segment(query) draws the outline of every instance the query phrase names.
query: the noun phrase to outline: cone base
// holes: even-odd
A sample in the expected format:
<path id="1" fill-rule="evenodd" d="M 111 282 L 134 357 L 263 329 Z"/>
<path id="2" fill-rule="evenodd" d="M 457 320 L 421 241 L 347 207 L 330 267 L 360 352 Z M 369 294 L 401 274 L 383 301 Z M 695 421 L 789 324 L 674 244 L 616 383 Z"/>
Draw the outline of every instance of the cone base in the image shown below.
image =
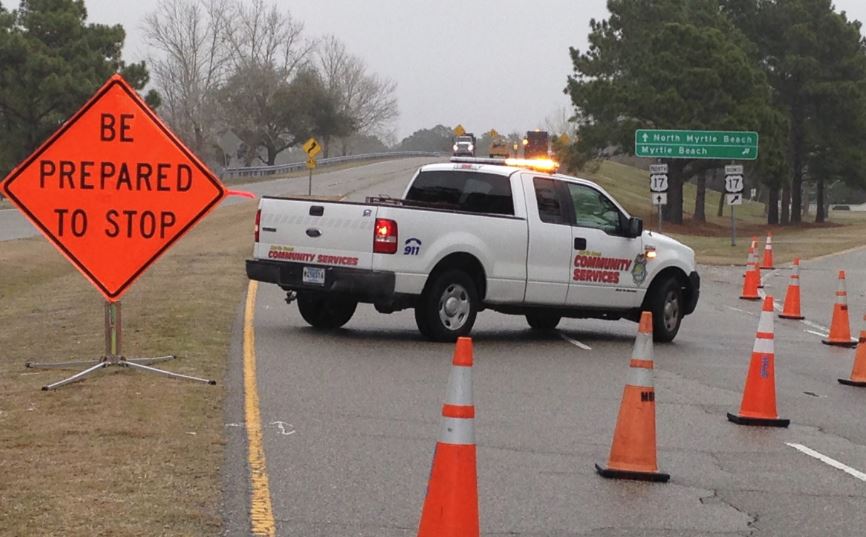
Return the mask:
<path id="1" fill-rule="evenodd" d="M 822 343 L 827 345 L 836 346 L 840 346 L 844 347 L 853 348 L 857 346 L 858 342 L 856 341 L 836 340 L 822 339 Z"/>
<path id="2" fill-rule="evenodd" d="M 660 482 L 666 482 L 670 479 L 670 475 L 662 472 L 644 472 L 620 470 L 608 468 L 604 468 L 597 464 L 594 464 L 599 475 L 606 478 L 639 480 L 643 481 Z"/>
<path id="3" fill-rule="evenodd" d="M 762 270 L 773 270 L 776 268 L 773 266 L 760 266 L 759 268 Z"/>
<path id="4" fill-rule="evenodd" d="M 849 379 L 837 379 L 839 383 L 850 386 L 862 387 L 866 387 L 866 381 L 857 381 Z"/>
<path id="5" fill-rule="evenodd" d="M 805 319 L 805 317 L 801 315 L 797 315 L 781 314 L 781 313 L 777 316 L 780 318 L 786 319 L 801 320 Z"/>
<path id="6" fill-rule="evenodd" d="M 790 423 L 790 419 L 782 419 L 762 418 L 746 417 L 728 413 L 727 416 L 731 422 L 741 425 L 777 427 L 787 427 Z"/>
<path id="7" fill-rule="evenodd" d="M 745 300 L 750 300 L 754 301 L 761 300 L 761 297 L 759 296 L 744 296 L 742 295 L 738 298 Z"/>

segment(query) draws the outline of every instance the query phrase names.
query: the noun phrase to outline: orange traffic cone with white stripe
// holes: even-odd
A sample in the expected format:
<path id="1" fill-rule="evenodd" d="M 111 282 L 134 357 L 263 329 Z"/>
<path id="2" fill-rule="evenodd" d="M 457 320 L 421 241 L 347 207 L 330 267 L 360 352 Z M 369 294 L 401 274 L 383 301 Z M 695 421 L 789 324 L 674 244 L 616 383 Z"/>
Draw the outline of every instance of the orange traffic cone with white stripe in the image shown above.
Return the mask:
<path id="1" fill-rule="evenodd" d="M 793 261 L 793 266 L 789 285 L 786 292 L 783 310 L 779 315 L 780 318 L 789 319 L 804 319 L 805 317 L 801 314 L 800 303 L 800 288 L 799 277 L 800 259 L 796 257 Z"/>
<path id="2" fill-rule="evenodd" d="M 417 537 L 477 537 L 479 533 L 476 451 L 474 429 L 474 410 L 471 375 L 473 362 L 472 340 L 468 337 L 459 337 L 456 344 L 442 417 L 439 439 L 436 445 Z"/>
<path id="3" fill-rule="evenodd" d="M 598 473 L 604 477 L 664 482 L 669 481 L 669 474 L 659 472 L 657 464 L 655 407 L 653 366 L 652 314 L 644 310 L 641 316 L 639 328 L 629 366 L 629 377 L 624 389 L 607 467 L 596 466 Z"/>
<path id="4" fill-rule="evenodd" d="M 743 287 L 740 298 L 747 300 L 760 300 L 760 295 L 758 294 L 758 290 L 760 278 L 760 269 L 758 263 L 756 262 L 752 265 L 752 269 L 747 271 L 743 283 Z"/>
<path id="5" fill-rule="evenodd" d="M 857 342 L 852 340 L 850 333 L 850 328 L 845 281 L 845 271 L 839 271 L 838 278 L 838 285 L 836 295 L 836 302 L 834 306 L 829 334 L 827 338 L 822 340 L 822 343 L 829 345 L 852 347 L 856 346 Z"/>
<path id="6" fill-rule="evenodd" d="M 866 329 L 861 329 L 857 348 L 855 354 L 854 365 L 849 379 L 838 379 L 839 383 L 852 386 L 866 387 Z M 866 321 L 866 315 L 863 320 Z"/>
<path id="7" fill-rule="evenodd" d="M 773 297 L 767 295 L 764 300 L 748 372 L 746 379 L 739 415 L 727 413 L 728 420 L 738 424 L 747 425 L 787 427 L 791 420 L 779 418 L 776 407 L 774 359 Z"/>
<path id="8" fill-rule="evenodd" d="M 772 240 L 772 233 L 768 232 L 764 250 L 763 260 L 761 264 L 761 269 L 773 269 L 774 267 L 773 251 Z"/>

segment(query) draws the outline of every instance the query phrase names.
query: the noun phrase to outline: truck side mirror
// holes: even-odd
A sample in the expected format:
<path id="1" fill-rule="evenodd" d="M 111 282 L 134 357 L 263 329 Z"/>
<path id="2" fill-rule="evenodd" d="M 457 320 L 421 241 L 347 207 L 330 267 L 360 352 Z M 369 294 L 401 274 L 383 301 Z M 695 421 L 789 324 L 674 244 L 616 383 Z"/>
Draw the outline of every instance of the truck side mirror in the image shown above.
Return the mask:
<path id="1" fill-rule="evenodd" d="M 628 236 L 631 238 L 635 238 L 641 236 L 643 229 L 643 223 L 641 219 L 636 217 L 630 217 L 628 221 Z"/>

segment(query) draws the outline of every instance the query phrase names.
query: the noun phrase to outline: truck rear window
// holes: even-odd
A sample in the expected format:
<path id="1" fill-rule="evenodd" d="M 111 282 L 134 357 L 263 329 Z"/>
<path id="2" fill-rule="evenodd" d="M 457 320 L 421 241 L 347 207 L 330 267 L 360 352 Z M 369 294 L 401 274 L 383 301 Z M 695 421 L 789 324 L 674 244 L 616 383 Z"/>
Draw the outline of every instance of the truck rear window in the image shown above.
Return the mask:
<path id="1" fill-rule="evenodd" d="M 407 200 L 442 205 L 466 212 L 513 215 L 514 211 L 510 181 L 507 176 L 465 171 L 424 171 L 419 173 L 406 197 Z"/>

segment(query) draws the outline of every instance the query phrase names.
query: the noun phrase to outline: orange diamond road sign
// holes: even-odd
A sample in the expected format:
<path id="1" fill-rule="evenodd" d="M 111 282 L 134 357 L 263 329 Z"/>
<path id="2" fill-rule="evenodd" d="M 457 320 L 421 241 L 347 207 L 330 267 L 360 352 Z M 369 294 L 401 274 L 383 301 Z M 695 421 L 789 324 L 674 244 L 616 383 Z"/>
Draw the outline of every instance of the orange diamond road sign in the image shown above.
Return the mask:
<path id="1" fill-rule="evenodd" d="M 120 75 L 113 75 L 83 107 L 30 156 L 10 173 L 2 185 L 3 192 L 62 254 L 66 256 L 110 302 L 117 301 L 140 275 L 226 196 L 226 189 L 207 167 L 174 135 Z"/>

